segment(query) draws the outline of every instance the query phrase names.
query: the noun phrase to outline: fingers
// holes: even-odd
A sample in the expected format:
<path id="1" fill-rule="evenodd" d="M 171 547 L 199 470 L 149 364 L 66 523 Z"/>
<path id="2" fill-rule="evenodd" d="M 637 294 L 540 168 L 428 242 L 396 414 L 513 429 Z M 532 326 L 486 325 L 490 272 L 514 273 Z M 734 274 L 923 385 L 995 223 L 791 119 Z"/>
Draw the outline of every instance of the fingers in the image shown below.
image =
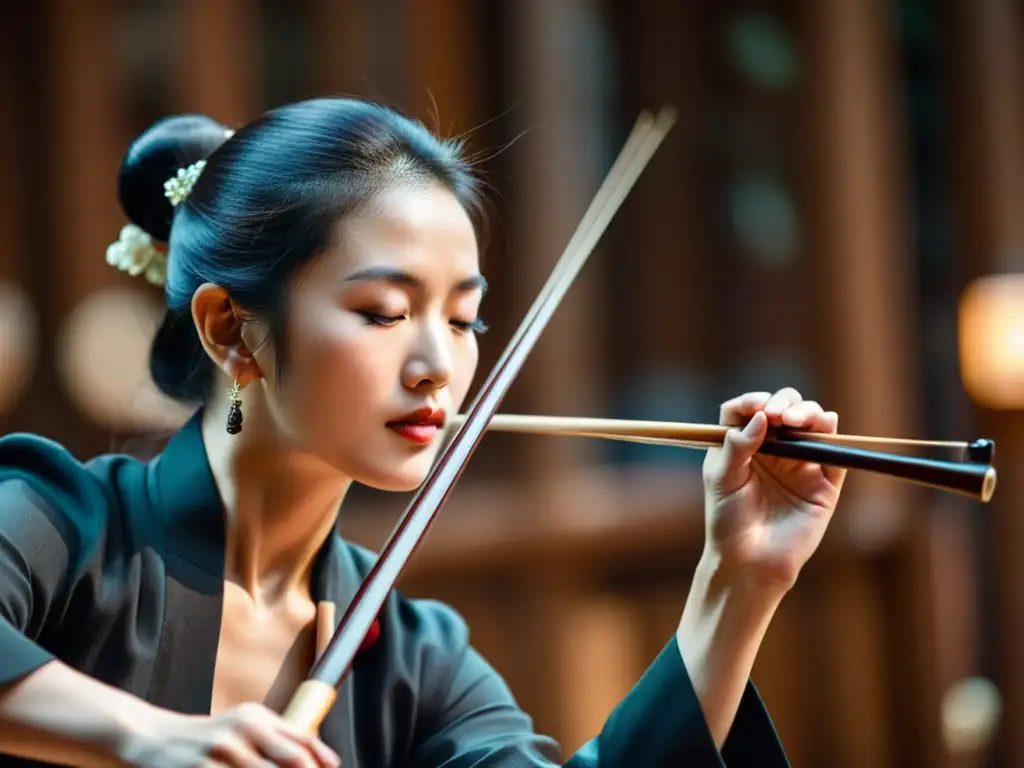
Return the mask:
<path id="1" fill-rule="evenodd" d="M 722 404 L 720 411 L 720 424 L 727 426 L 743 426 L 757 412 L 763 409 L 772 396 L 770 392 L 753 392 L 736 397 Z"/>
<path id="2" fill-rule="evenodd" d="M 744 426 L 758 411 L 763 411 L 767 417 L 769 426 L 783 426 L 811 431 L 834 433 L 838 430 L 838 415 L 831 411 L 824 411 L 816 401 L 803 399 L 799 391 L 791 387 L 786 387 L 774 393 L 764 392 L 750 392 L 732 399 L 722 405 L 720 411 L 720 424 L 728 426 Z"/>
<path id="3" fill-rule="evenodd" d="M 710 473 L 709 479 L 723 496 L 731 495 L 748 481 L 751 471 L 751 460 L 758 451 L 766 436 L 768 421 L 763 411 L 758 410 L 754 412 L 744 427 L 731 427 L 726 434 L 721 451 L 723 458 L 712 465 L 706 464 L 706 468 Z"/>
<path id="4" fill-rule="evenodd" d="M 238 733 L 231 731 L 227 731 L 217 738 L 208 753 L 213 766 L 228 766 L 232 768 L 276 768 L 276 763 L 261 756 L 249 739 Z"/>
<path id="5" fill-rule="evenodd" d="M 799 430 L 827 433 L 836 433 L 838 428 L 838 415 L 833 411 L 825 411 L 816 401 L 803 401 L 784 409 L 779 417 L 781 425 Z"/>
<path id="6" fill-rule="evenodd" d="M 732 427 L 726 434 L 719 457 L 710 451 L 705 466 L 705 476 L 722 496 L 729 495 L 745 485 L 751 473 L 751 460 L 765 439 L 769 422 L 766 411 L 769 406 L 777 409 L 780 405 L 799 401 L 800 395 L 795 389 L 789 388 L 773 394 L 768 392 L 754 392 L 743 394 L 724 403 L 720 410 L 720 424 Z"/>
<path id="7" fill-rule="evenodd" d="M 782 426 L 802 431 L 836 434 L 838 430 L 838 414 L 833 411 L 824 411 L 816 401 L 803 401 L 790 406 L 786 407 L 778 418 Z M 825 477 L 834 485 L 841 486 L 847 473 L 845 469 L 822 464 L 821 470 Z"/>
<path id="8" fill-rule="evenodd" d="M 779 390 L 770 397 L 764 407 L 765 414 L 768 418 L 770 423 L 774 425 L 781 423 L 782 418 L 784 413 L 791 408 L 803 402 L 802 394 L 792 387 L 788 387 Z"/>
<path id="9" fill-rule="evenodd" d="M 314 757 L 316 762 L 310 764 L 320 768 L 338 768 L 341 764 L 340 757 L 316 736 L 305 732 L 282 719 L 278 719 L 277 724 L 284 734 L 296 744 L 303 748 Z"/>
<path id="10" fill-rule="evenodd" d="M 710 452 L 705 467 L 705 476 L 721 494 L 727 495 L 742 487 L 749 479 L 751 472 L 751 460 L 760 448 L 766 436 L 768 427 L 787 427 L 791 429 L 835 434 L 838 430 L 838 415 L 833 411 L 825 411 L 817 401 L 803 399 L 801 393 L 791 386 L 773 392 L 749 392 L 725 402 L 720 408 L 720 424 L 729 426 L 720 455 Z M 822 466 L 823 473 L 833 482 L 841 482 L 845 470 Z"/>
<path id="11" fill-rule="evenodd" d="M 280 768 L 338 768 L 341 759 L 317 737 L 303 732 L 264 707 L 256 706 L 240 707 L 238 712 L 239 722 L 238 730 L 262 755 L 273 766 Z"/>
<path id="12" fill-rule="evenodd" d="M 262 728 L 251 735 L 254 744 L 267 759 L 271 760 L 273 765 L 279 768 L 320 768 L 320 763 L 309 750 L 283 733 L 269 728 Z"/>

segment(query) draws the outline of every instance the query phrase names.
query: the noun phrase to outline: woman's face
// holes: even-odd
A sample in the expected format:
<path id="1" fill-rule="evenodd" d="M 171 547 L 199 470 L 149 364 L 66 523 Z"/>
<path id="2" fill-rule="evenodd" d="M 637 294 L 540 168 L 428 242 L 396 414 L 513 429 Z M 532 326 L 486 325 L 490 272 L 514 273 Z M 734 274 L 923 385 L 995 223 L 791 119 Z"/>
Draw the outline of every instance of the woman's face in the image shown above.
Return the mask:
<path id="1" fill-rule="evenodd" d="M 261 362 L 269 405 L 279 429 L 299 448 L 314 454 L 355 481 L 383 490 L 408 491 L 422 484 L 440 447 L 443 419 L 450 419 L 461 408 L 476 370 L 478 313 L 485 285 L 480 273 L 476 234 L 468 215 L 450 192 L 438 186 L 409 187 L 382 192 L 371 205 L 348 217 L 338 226 L 333 245 L 301 274 L 292 288 L 288 332 L 289 356 L 282 388 L 276 385 L 272 361 Z"/>

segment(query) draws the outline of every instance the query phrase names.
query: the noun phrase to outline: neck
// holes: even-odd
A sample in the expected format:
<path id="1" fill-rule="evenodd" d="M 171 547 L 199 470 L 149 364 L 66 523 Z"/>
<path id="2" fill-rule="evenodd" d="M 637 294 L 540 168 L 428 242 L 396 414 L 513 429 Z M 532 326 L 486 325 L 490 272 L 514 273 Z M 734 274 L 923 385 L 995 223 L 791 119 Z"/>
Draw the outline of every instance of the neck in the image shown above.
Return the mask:
<path id="1" fill-rule="evenodd" d="M 212 471 L 226 511 L 226 559 L 225 578 L 239 585 L 258 603 L 275 603 L 298 591 L 308 594 L 311 570 L 317 553 L 334 528 L 339 508 L 351 481 L 312 456 L 294 451 L 264 426 L 270 422 L 261 414 L 247 413 L 242 433 L 231 435 L 226 432 L 227 404 L 212 403 L 204 410 L 202 429 Z"/>

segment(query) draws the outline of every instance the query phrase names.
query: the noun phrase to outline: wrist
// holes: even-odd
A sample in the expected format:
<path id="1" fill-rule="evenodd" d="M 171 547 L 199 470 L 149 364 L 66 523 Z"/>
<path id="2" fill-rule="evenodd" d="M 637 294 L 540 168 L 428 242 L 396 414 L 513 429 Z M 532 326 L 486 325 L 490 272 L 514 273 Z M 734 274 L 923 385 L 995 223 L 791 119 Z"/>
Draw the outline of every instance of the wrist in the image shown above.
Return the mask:
<path id="1" fill-rule="evenodd" d="M 171 720 L 182 716 L 141 701 L 141 706 L 121 711 L 117 717 L 116 739 L 113 745 L 114 756 L 120 765 L 132 768 L 150 763 L 149 756 L 153 754 L 172 725 Z"/>
<path id="2" fill-rule="evenodd" d="M 759 578 L 757 573 L 748 569 L 730 565 L 712 552 L 705 552 L 698 563 L 677 633 L 681 646 L 684 639 L 690 644 L 704 645 L 715 635 L 715 643 L 724 646 L 740 647 L 752 644 L 757 646 L 787 591 L 786 587 L 775 581 Z"/>
<path id="3" fill-rule="evenodd" d="M 722 550 L 708 543 L 702 553 L 696 569 L 695 579 L 704 578 L 712 590 L 746 601 L 778 604 L 795 585 L 799 571 L 787 563 L 752 561 L 747 557 Z"/>
<path id="4" fill-rule="evenodd" d="M 749 679 L 760 644 L 784 592 L 749 576 L 750 571 L 727 568 L 719 558 L 706 554 L 698 564 L 676 634 L 679 652 L 715 742 L 720 747 L 724 742 Z"/>

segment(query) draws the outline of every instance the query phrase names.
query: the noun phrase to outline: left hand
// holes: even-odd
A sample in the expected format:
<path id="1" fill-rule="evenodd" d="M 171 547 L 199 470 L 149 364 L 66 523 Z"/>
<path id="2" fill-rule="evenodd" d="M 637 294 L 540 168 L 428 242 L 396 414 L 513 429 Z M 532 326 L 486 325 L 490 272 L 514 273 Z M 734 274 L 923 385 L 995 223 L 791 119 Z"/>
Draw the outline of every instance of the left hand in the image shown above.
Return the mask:
<path id="1" fill-rule="evenodd" d="M 805 401 L 797 390 L 787 387 L 775 393 L 761 392 L 747 393 L 726 402 L 721 406 L 720 423 L 731 427 L 722 448 L 708 450 L 703 469 L 707 533 L 706 554 L 733 574 L 752 577 L 756 584 L 788 590 L 821 541 L 834 512 L 847 470 L 756 454 L 766 436 L 768 426 L 783 426 L 800 430 L 835 433 L 838 427 L 838 414 L 824 411 L 816 401 Z"/>

